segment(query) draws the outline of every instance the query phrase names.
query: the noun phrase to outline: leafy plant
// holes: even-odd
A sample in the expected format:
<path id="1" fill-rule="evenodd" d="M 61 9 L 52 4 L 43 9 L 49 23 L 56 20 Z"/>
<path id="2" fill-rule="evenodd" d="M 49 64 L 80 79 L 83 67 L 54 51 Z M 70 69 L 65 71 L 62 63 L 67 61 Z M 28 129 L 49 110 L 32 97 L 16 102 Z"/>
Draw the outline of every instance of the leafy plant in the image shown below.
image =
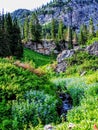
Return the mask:
<path id="1" fill-rule="evenodd" d="M 49 96 L 51 95 L 45 94 L 42 90 L 41 92 L 39 91 L 28 91 L 24 96 L 25 100 L 21 100 L 17 102 L 18 101 L 14 101 L 12 106 L 12 110 L 13 120 L 14 118 L 14 121 L 17 116 L 18 125 L 19 123 L 19 128 L 25 124 L 29 125 L 30 121 L 33 125 L 34 126 L 38 125 L 39 121 L 38 119 L 40 119 L 42 123 L 47 124 L 47 123 L 56 122 L 58 119 L 58 115 L 56 111 L 56 105 L 58 101 L 56 100 L 54 96 Z"/>

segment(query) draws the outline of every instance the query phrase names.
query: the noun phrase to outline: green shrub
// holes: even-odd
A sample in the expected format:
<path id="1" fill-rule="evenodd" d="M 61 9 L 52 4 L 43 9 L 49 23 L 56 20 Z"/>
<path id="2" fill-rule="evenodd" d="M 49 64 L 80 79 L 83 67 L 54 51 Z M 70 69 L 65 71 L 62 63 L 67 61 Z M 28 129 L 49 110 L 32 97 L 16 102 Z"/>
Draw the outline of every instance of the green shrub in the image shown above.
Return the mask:
<path id="1" fill-rule="evenodd" d="M 56 122 L 58 119 L 58 115 L 56 110 L 57 102 L 58 102 L 56 98 L 53 96 L 48 95 L 50 94 L 45 94 L 44 92 L 40 91 L 28 91 L 24 96 L 25 100 L 15 101 L 13 102 L 12 109 L 12 113 L 13 119 L 14 121 L 16 117 L 17 118 L 18 124 L 19 127 L 23 126 L 25 124 L 29 125 L 30 121 L 33 125 L 34 126 L 38 125 L 39 121 L 39 118 L 43 124 L 51 123 L 52 122 Z"/>
<path id="2" fill-rule="evenodd" d="M 71 77 L 74 73 L 76 76 L 76 74 L 80 75 L 84 72 L 86 72 L 86 74 L 93 72 L 95 72 L 98 68 L 98 63 L 97 65 L 98 61 L 98 57 L 94 55 L 91 55 L 86 52 L 80 51 L 81 52 L 77 51 L 73 56 L 67 59 L 66 59 L 68 66 L 65 73 L 67 75 L 71 75 Z"/>
<path id="3" fill-rule="evenodd" d="M 64 92 L 63 93 L 67 91 L 66 85 L 66 81 L 60 78 L 61 79 L 57 79 L 53 81 L 55 88 L 56 86 L 56 91 L 60 92 Z"/>
<path id="4" fill-rule="evenodd" d="M 98 97 L 98 83 L 96 83 L 88 85 L 88 88 L 86 92 L 85 90 L 85 95 L 88 96 L 88 95 L 92 96 L 96 96 L 97 95 Z"/>
<path id="5" fill-rule="evenodd" d="M 94 83 L 98 83 L 98 71 L 94 72 L 96 73 L 91 74 L 86 77 L 86 83 L 89 84 Z"/>
<path id="6" fill-rule="evenodd" d="M 89 40 L 88 40 L 86 44 L 89 45 L 95 42 L 98 42 L 98 38 L 96 37 L 94 38 L 93 38 Z"/>

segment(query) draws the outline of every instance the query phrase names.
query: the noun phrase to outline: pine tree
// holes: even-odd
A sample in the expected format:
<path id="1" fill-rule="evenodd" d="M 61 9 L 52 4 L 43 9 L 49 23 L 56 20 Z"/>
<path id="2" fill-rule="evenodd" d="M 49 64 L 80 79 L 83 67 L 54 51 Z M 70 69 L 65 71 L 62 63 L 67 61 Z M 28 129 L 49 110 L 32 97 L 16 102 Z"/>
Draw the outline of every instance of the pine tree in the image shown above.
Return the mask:
<path id="1" fill-rule="evenodd" d="M 13 31 L 12 40 L 14 41 L 13 44 L 13 48 L 12 53 L 14 56 L 21 57 L 23 54 L 23 47 L 21 41 L 21 36 L 20 29 L 17 22 L 17 21 L 16 17 L 13 22 Z"/>
<path id="2" fill-rule="evenodd" d="M 71 49 L 73 48 L 72 39 L 72 30 L 70 26 L 69 25 L 67 31 L 67 35 L 66 39 L 68 43 L 68 48 Z"/>
<path id="3" fill-rule="evenodd" d="M 55 40 L 55 19 L 52 19 L 51 26 L 51 39 Z"/>
<path id="4" fill-rule="evenodd" d="M 86 43 L 88 39 L 88 30 L 86 25 L 84 23 L 82 26 L 83 35 L 84 43 Z"/>
<path id="5" fill-rule="evenodd" d="M 32 16 L 31 20 L 30 21 L 30 37 L 31 37 L 33 41 L 38 41 L 36 42 L 40 41 L 41 37 L 41 35 L 42 29 L 36 14 L 34 13 Z"/>
<path id="6" fill-rule="evenodd" d="M 79 44 L 82 45 L 84 44 L 83 33 L 82 28 L 80 28 L 80 32 L 78 37 L 79 41 Z"/>
<path id="7" fill-rule="evenodd" d="M 26 17 L 24 24 L 24 38 L 26 42 L 29 40 L 29 24 L 28 17 Z"/>
<path id="8" fill-rule="evenodd" d="M 75 46 L 78 42 L 78 39 L 77 34 L 74 30 L 73 37 L 73 43 Z"/>
<path id="9" fill-rule="evenodd" d="M 6 13 L 5 20 L 5 28 L 6 38 L 7 44 L 8 44 L 11 51 L 12 53 L 13 51 L 13 41 L 12 37 L 13 33 L 13 30 L 12 25 L 13 27 L 12 23 L 13 25 L 12 20 L 10 13 L 8 13 L 7 15 Z M 11 55 L 12 55 L 12 54 L 11 53 Z"/>
<path id="10" fill-rule="evenodd" d="M 29 23 L 29 39 L 32 40 L 32 16 Z"/>
<path id="11" fill-rule="evenodd" d="M 83 24 L 82 26 L 81 24 L 80 31 L 78 39 L 79 37 L 79 44 L 84 45 L 85 45 L 88 39 L 88 33 L 87 26 Z"/>
<path id="12" fill-rule="evenodd" d="M 94 27 L 93 20 L 94 19 L 90 18 L 89 25 L 89 39 L 93 38 L 95 34 L 94 31 Z"/>
<path id="13" fill-rule="evenodd" d="M 4 15 L 3 13 L 1 17 L 1 13 L 0 15 L 0 56 L 4 56 L 3 57 L 11 55 L 10 46 L 8 42 L 9 39 L 8 39 L 6 31 L 6 27 L 4 25 L 5 17 L 4 19 Z"/>
<path id="14" fill-rule="evenodd" d="M 22 56 L 23 50 L 21 42 L 20 30 L 19 29 L 17 22 L 15 22 L 13 23 L 12 19 L 10 14 L 6 14 L 5 16 L 3 15 L 1 16 L 0 14 L 0 56 L 4 57 L 14 55 L 20 57 L 18 56 Z"/>
<path id="15" fill-rule="evenodd" d="M 67 39 L 67 29 L 64 29 L 63 33 L 63 37 L 66 42 Z"/>
<path id="16" fill-rule="evenodd" d="M 59 42 L 61 40 L 63 40 L 63 23 L 60 19 L 58 30 L 58 38 Z"/>

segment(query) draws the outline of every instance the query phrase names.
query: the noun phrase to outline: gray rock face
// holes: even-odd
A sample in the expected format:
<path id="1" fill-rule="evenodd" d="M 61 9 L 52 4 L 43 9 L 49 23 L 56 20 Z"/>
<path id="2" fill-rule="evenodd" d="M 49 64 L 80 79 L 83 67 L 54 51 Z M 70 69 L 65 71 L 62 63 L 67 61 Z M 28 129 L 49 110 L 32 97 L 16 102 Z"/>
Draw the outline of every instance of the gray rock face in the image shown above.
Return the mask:
<path id="1" fill-rule="evenodd" d="M 94 42 L 94 43 L 86 48 L 86 51 L 91 54 L 98 56 L 98 42 Z"/>
<path id="2" fill-rule="evenodd" d="M 63 42 L 61 41 L 59 44 L 59 49 L 58 51 L 58 47 L 57 47 L 55 42 L 51 40 L 47 41 L 49 40 L 44 40 L 40 43 L 30 41 L 26 43 L 24 43 L 24 45 L 25 47 L 40 53 L 48 55 L 52 53 L 57 54 L 61 53 L 60 52 L 66 48 L 67 50 L 68 46 L 67 48 L 68 44 L 69 43 Z"/>
<path id="3" fill-rule="evenodd" d="M 63 62 L 58 63 L 55 70 L 56 70 L 57 73 L 64 72 L 66 71 L 67 64 L 66 61 L 61 61 Z"/>
<path id="4" fill-rule="evenodd" d="M 57 58 L 57 62 L 60 63 L 65 60 L 65 58 L 71 57 L 74 53 L 75 52 L 72 48 L 72 50 L 67 50 L 61 51 L 63 52 L 59 54 Z"/>
<path id="5" fill-rule="evenodd" d="M 38 18 L 41 24 L 46 24 L 50 22 L 51 22 L 52 18 L 59 20 L 57 21 L 62 20 L 65 25 L 67 25 L 71 24 L 70 20 L 71 14 L 69 11 L 69 8 L 72 8 L 72 24 L 77 30 L 77 32 L 81 24 L 85 24 L 88 25 L 89 23 L 90 18 L 92 18 L 94 23 L 95 29 L 96 30 L 98 29 L 98 25 L 97 27 L 98 21 L 98 0 L 69 0 L 71 1 L 67 4 L 66 4 L 68 0 L 56 0 L 53 2 L 51 2 L 41 8 L 40 8 L 36 10 L 38 13 Z M 17 17 L 17 19 L 23 23 L 26 16 L 27 16 L 31 17 L 32 13 L 32 11 L 23 9 L 19 9 L 15 11 L 11 14 L 13 19 L 16 17 Z M 26 15 L 23 15 L 24 14 Z"/>
<path id="6" fill-rule="evenodd" d="M 55 50 L 56 46 L 54 42 L 52 41 L 42 41 L 42 43 L 31 42 L 31 41 L 27 43 L 26 42 L 25 47 L 40 53 L 48 55 L 52 53 L 53 50 L 56 54 L 58 52 Z"/>
<path id="7" fill-rule="evenodd" d="M 56 18 L 58 20 L 62 19 L 62 20 L 65 25 L 69 25 L 71 20 L 70 21 L 71 13 L 67 11 L 69 7 L 72 8 L 72 25 L 76 27 L 77 28 L 79 28 L 80 25 L 85 23 L 87 26 L 89 23 L 89 21 L 92 16 L 93 22 L 94 20 L 94 24 L 96 31 L 98 28 L 97 26 L 98 22 L 98 0 L 72 0 L 66 5 L 67 0 L 58 0 L 55 2 L 56 4 L 51 3 L 50 6 L 46 6 L 43 8 L 41 9 L 45 10 L 43 11 L 48 13 L 38 15 L 39 20 L 41 24 L 47 23 L 51 21 L 53 19 L 51 18 Z M 59 2 L 61 2 L 61 6 L 60 4 Z M 50 12 L 52 13 L 49 13 Z"/>
<path id="8" fill-rule="evenodd" d="M 94 42 L 94 43 L 88 46 L 84 49 L 85 48 L 78 48 L 80 47 L 70 50 L 65 50 L 60 53 L 57 57 L 57 63 L 58 63 L 56 68 L 56 72 L 60 73 L 61 72 L 65 72 L 66 70 L 67 65 L 66 58 L 70 57 L 74 55 L 76 51 L 87 51 L 89 54 L 98 56 L 98 42 Z M 82 76 L 87 72 L 84 72 L 80 75 Z"/>
<path id="9" fill-rule="evenodd" d="M 75 52 L 74 50 L 63 50 L 65 51 L 61 51 L 63 52 L 59 54 L 57 58 L 57 62 L 58 62 L 56 69 L 56 72 L 59 72 L 57 73 L 61 72 L 65 72 L 67 65 L 67 61 L 66 63 L 65 59 L 72 56 Z"/>

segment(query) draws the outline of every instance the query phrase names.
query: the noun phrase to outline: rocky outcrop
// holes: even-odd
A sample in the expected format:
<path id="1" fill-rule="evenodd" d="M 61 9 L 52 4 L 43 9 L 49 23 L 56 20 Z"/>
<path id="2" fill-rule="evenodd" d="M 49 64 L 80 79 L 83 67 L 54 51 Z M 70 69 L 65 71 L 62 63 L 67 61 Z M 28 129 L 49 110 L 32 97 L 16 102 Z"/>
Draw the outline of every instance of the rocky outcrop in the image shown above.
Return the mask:
<path id="1" fill-rule="evenodd" d="M 48 55 L 52 53 L 52 52 L 57 53 L 59 53 L 55 50 L 56 46 L 54 42 L 55 41 L 45 41 L 47 40 L 43 41 L 40 43 L 33 42 L 29 41 L 28 43 L 24 44 L 25 47 L 35 51 L 39 53 Z"/>
<path id="2" fill-rule="evenodd" d="M 71 50 L 67 50 L 61 51 L 63 52 L 59 54 L 57 58 L 57 62 L 60 63 L 65 60 L 65 58 L 71 57 L 75 52 L 73 49 Z"/>
<path id="3" fill-rule="evenodd" d="M 98 42 L 94 42 L 92 45 L 88 46 L 87 45 L 86 51 L 91 54 L 94 55 L 98 56 Z"/>
<path id="4" fill-rule="evenodd" d="M 58 45 L 52 40 L 43 40 L 40 42 L 34 42 L 30 41 L 26 43 L 24 43 L 24 45 L 25 47 L 35 51 L 42 54 L 50 55 L 51 53 L 58 54 L 63 50 L 68 48 L 68 43 L 64 41 L 60 41 L 58 44 Z"/>
<path id="5" fill-rule="evenodd" d="M 82 51 L 87 51 L 89 54 L 98 56 L 98 42 L 94 42 L 94 43 L 90 45 L 85 48 L 82 48 L 78 47 L 71 50 L 65 50 L 60 53 L 57 57 L 57 61 L 56 72 L 60 73 L 61 72 L 65 72 L 66 70 L 67 65 L 66 58 L 68 58 L 74 55 L 76 51 L 80 52 L 80 51 L 84 52 Z M 81 77 L 82 76 L 87 72 L 85 71 L 81 73 Z"/>
<path id="6" fill-rule="evenodd" d="M 67 63 L 66 61 L 61 61 L 63 62 L 57 63 L 56 69 L 55 69 L 57 73 L 64 72 L 66 71 Z"/>
<path id="7" fill-rule="evenodd" d="M 61 52 L 63 53 L 60 53 L 57 57 L 57 63 L 56 72 L 60 73 L 61 72 L 65 72 L 66 71 L 67 63 L 65 59 L 72 56 L 75 52 L 73 49 L 71 50 L 65 50 Z"/>
<path id="8" fill-rule="evenodd" d="M 72 23 L 73 27 L 74 27 L 78 30 L 81 24 L 85 24 L 88 25 L 89 23 L 90 18 L 92 18 L 94 23 L 95 29 L 96 31 L 98 28 L 97 26 L 98 22 L 98 0 L 69 0 L 69 1 L 68 5 L 67 2 L 68 0 L 56 0 L 52 2 L 51 2 L 46 5 L 44 5 L 40 8 L 35 10 L 37 12 L 38 16 L 38 18 L 41 24 L 46 24 L 50 22 L 51 22 L 52 18 L 59 20 L 57 21 L 62 20 L 65 25 L 69 25 L 71 20 L 70 19 L 72 13 L 72 15 Z M 14 20 L 14 17 L 17 17 L 23 24 L 23 22 L 25 18 L 25 17 L 29 16 L 29 18 L 31 17 L 32 13 L 32 11 L 23 9 L 25 10 L 23 10 L 19 9 L 15 11 L 11 14 Z M 71 14 L 68 10 L 70 9 L 68 8 L 72 8 L 72 12 Z"/>
<path id="9" fill-rule="evenodd" d="M 38 16 L 40 23 L 42 24 L 51 22 L 52 18 L 56 18 L 59 21 L 61 19 L 65 25 L 69 25 L 71 20 L 70 19 L 72 13 L 72 24 L 74 28 L 75 26 L 77 30 L 80 26 L 80 25 L 85 23 L 87 26 L 89 23 L 89 21 L 91 17 L 92 17 L 92 18 L 94 22 L 95 29 L 97 30 L 98 18 L 98 1 L 96 0 L 70 0 L 70 1 L 67 5 L 67 1 L 65 0 L 56 0 L 55 2 L 51 2 L 51 3 L 47 5 L 49 6 L 45 6 L 39 10 L 40 12 Z M 68 8 L 72 8 L 72 12 L 71 14 L 68 10 Z M 42 10 L 42 14 L 41 12 Z"/>

